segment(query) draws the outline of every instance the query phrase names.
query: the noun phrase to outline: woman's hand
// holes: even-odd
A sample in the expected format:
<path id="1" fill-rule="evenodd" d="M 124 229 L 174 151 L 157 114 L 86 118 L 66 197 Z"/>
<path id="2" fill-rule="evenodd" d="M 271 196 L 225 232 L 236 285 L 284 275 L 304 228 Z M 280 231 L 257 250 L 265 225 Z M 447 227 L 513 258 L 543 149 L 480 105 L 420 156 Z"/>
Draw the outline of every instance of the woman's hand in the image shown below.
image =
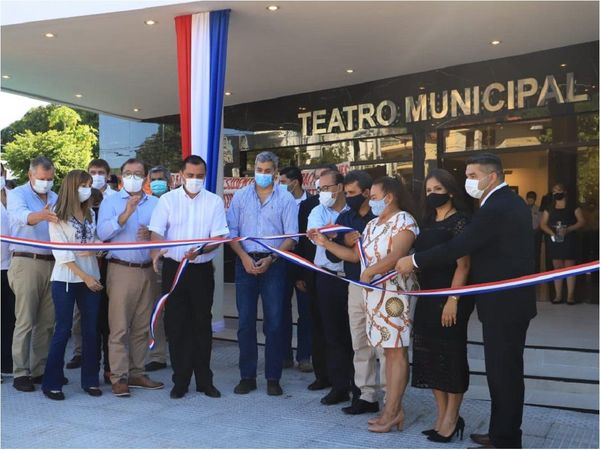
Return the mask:
<path id="1" fill-rule="evenodd" d="M 82 279 L 86 285 L 89 289 L 95 292 L 99 292 L 103 289 L 103 285 L 96 279 L 93 276 L 89 275 L 85 275 Z"/>
<path id="2" fill-rule="evenodd" d="M 446 302 L 442 312 L 441 323 L 443 327 L 450 327 L 456 325 L 457 315 L 457 307 L 458 299 L 450 297 Z"/>
<path id="3" fill-rule="evenodd" d="M 366 268 L 361 274 L 360 277 L 360 281 L 367 284 L 370 284 L 374 276 L 374 274 L 368 269 L 370 268 Z M 372 291 L 373 290 L 365 287 L 364 289 L 368 291 Z"/>

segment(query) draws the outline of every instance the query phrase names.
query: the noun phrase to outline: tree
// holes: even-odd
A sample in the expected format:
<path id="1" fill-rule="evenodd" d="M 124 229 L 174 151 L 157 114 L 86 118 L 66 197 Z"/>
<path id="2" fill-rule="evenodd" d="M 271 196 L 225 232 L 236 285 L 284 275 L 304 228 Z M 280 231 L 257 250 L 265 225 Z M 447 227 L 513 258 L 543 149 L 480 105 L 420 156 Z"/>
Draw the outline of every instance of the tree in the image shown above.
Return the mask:
<path id="1" fill-rule="evenodd" d="M 92 158 L 92 149 L 97 142 L 97 130 L 88 125 L 81 124 L 81 117 L 76 111 L 65 106 L 60 106 L 52 109 L 47 116 L 47 130 L 34 132 L 27 129 L 16 134 L 12 137 L 12 141 L 3 146 L 3 156 L 9 167 L 15 174 L 20 182 L 24 182 L 27 178 L 30 160 L 40 155 L 48 157 L 54 164 L 56 171 L 56 183 L 57 187 L 66 174 L 73 169 L 85 169 Z"/>
<path id="2" fill-rule="evenodd" d="M 158 132 L 145 139 L 137 151 L 137 157 L 150 166 L 163 165 L 173 172 L 178 172 L 181 161 L 181 139 L 179 127 L 175 125 L 160 125 Z"/>
<path id="3" fill-rule="evenodd" d="M 1 135 L 2 148 L 7 144 L 13 141 L 17 135 L 22 134 L 28 130 L 34 133 L 47 131 L 50 129 L 49 124 L 49 117 L 51 113 L 61 106 L 60 105 L 51 104 L 32 108 L 20 119 L 12 123 L 1 131 Z M 99 125 L 99 115 L 89 111 L 73 108 L 72 109 L 80 115 L 82 125 L 88 125 L 93 128 L 97 138 L 97 132 Z M 97 140 L 92 149 L 93 158 L 97 158 L 99 154 L 99 148 Z"/>

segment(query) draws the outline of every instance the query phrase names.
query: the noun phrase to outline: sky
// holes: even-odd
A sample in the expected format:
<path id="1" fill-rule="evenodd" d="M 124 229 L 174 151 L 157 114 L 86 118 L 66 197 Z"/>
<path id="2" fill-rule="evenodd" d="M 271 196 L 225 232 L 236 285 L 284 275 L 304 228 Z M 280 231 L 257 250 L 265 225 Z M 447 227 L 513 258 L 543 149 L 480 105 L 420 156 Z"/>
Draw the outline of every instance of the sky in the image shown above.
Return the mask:
<path id="1" fill-rule="evenodd" d="M 0 92 L 0 105 L 3 105 L 0 109 L 0 129 L 2 129 L 19 119 L 31 108 L 48 104 L 47 102 L 36 100 L 23 96 L 21 96 L 5 92 Z"/>

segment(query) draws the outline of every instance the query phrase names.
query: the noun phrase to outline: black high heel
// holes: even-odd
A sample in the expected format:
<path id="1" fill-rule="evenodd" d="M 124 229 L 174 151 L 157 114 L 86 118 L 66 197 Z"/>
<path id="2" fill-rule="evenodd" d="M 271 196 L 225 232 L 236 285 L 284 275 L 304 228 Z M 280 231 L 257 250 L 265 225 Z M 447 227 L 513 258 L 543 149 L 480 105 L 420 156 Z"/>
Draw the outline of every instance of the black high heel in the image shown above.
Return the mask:
<path id="1" fill-rule="evenodd" d="M 431 428 L 433 429 L 429 429 L 421 431 L 422 434 L 426 436 L 430 436 L 436 433 L 437 433 L 435 429 Z"/>
<path id="2" fill-rule="evenodd" d="M 455 428 L 452 433 L 448 436 L 443 436 L 436 432 L 432 435 L 428 436 L 428 440 L 435 442 L 444 443 L 448 443 L 452 440 L 455 435 L 461 439 L 459 440 L 463 440 L 464 429 L 465 427 L 465 422 L 463 418 L 459 417 Z"/>

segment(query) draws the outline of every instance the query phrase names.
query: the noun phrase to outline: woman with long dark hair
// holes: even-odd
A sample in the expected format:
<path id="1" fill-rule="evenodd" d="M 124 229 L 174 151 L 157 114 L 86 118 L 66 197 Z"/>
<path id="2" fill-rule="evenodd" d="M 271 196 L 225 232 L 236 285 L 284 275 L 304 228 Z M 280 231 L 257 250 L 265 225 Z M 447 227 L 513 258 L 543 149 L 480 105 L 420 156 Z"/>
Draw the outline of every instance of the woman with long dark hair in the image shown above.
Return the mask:
<path id="1" fill-rule="evenodd" d="M 97 327 L 101 285 L 99 280 L 100 276 L 96 253 L 92 251 L 77 251 L 54 250 L 55 264 L 51 277 L 53 302 L 55 307 L 55 328 L 43 377 L 42 390 L 47 397 L 53 400 L 65 400 L 62 387 L 66 382 L 63 369 L 65 349 L 71 333 L 74 305 L 76 301 L 81 315 L 82 341 L 81 385 L 84 391 L 95 398 L 103 393 L 99 388 L 97 345 Z M 92 177 L 86 171 L 74 170 L 67 174 L 61 186 L 55 208 L 58 222 L 49 224 L 50 239 L 54 242 L 77 243 L 92 243 L 96 241 L 96 227 L 94 213 L 90 204 Z"/>
<path id="2" fill-rule="evenodd" d="M 580 229 L 586 224 L 582 211 L 568 194 L 565 184 L 556 182 L 552 189 L 552 201 L 549 209 L 544 211 L 541 218 L 540 227 L 546 235 L 546 248 L 555 269 L 574 266 L 578 255 L 578 244 L 576 231 Z M 567 282 L 567 304 L 574 305 L 575 281 L 576 277 L 568 277 Z M 554 279 L 555 297 L 551 302 L 555 304 L 562 303 L 562 295 L 563 279 Z"/>
<path id="3" fill-rule="evenodd" d="M 432 390 L 437 406 L 437 416 L 434 427 L 422 432 L 431 440 L 437 442 L 449 442 L 455 434 L 464 433 L 464 421 L 459 414 L 464 392 L 469 388 L 469 369 L 467 359 L 467 324 L 475 304 L 470 297 L 451 296 L 419 297 L 416 303 L 414 320 L 412 386 Z M 426 176 L 422 206 L 423 216 L 421 231 L 415 243 L 415 251 L 421 252 L 447 241 L 461 232 L 468 222 L 461 190 L 453 176 L 444 169 L 434 169 Z M 426 268 L 417 272 L 421 290 L 462 286 L 466 284 L 469 271 L 469 256 L 464 256 L 452 264 Z"/>

